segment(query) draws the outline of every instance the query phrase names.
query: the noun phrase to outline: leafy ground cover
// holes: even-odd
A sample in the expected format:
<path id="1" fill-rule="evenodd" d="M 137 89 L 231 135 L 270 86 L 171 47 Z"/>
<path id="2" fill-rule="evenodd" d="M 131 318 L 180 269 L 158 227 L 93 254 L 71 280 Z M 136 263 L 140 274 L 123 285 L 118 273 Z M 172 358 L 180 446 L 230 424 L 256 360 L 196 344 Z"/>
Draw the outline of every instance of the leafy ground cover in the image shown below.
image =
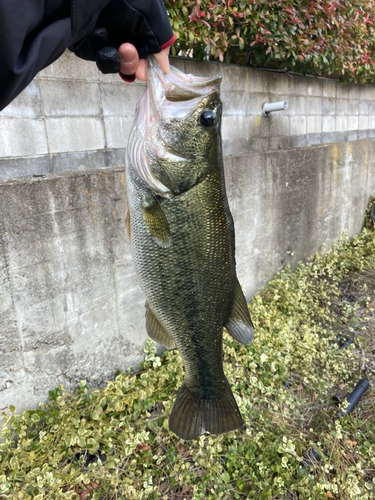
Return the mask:
<path id="1" fill-rule="evenodd" d="M 365 226 L 361 234 L 349 240 L 345 236 L 329 251 L 315 256 L 292 272 L 287 269 L 276 275 L 249 305 L 256 328 L 256 337 L 251 346 L 243 347 L 224 335 L 225 370 L 245 421 L 244 428 L 217 437 L 206 434 L 190 442 L 180 440 L 168 430 L 168 419 L 176 392 L 183 380 L 182 362 L 177 350 L 166 351 L 160 359 L 152 343 L 148 343 L 142 371 L 136 374 L 120 374 L 102 390 L 89 391 L 83 381 L 75 395 L 66 394 L 62 386 L 50 392 L 50 402 L 17 415 L 13 406 L 3 417 L 3 442 L 0 446 L 0 499 L 146 499 L 161 498 L 174 500 L 191 499 L 301 499 L 369 500 L 375 497 L 375 263 L 374 196 L 367 211 Z M 371 385 L 352 414 L 342 419 L 335 419 L 340 405 L 362 377 L 368 379 Z M 350 343 L 344 350 L 343 342 Z"/>

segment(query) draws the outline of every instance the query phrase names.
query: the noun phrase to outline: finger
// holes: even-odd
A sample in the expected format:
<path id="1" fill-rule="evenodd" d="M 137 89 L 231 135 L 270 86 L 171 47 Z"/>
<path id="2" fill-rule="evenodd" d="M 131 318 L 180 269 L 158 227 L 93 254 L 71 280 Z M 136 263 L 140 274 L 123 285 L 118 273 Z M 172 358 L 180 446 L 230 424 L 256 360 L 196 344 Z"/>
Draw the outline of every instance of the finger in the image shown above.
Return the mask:
<path id="1" fill-rule="evenodd" d="M 158 63 L 164 74 L 169 74 L 170 72 L 169 55 L 170 47 L 167 47 L 160 52 L 154 54 L 155 58 L 157 59 Z"/>
<path id="2" fill-rule="evenodd" d="M 138 80 L 145 81 L 147 80 L 147 73 L 146 66 L 147 68 L 146 59 L 141 59 L 139 62 L 139 64 L 137 69 L 135 73 L 135 76 Z"/>
<path id="3" fill-rule="evenodd" d="M 170 68 L 168 56 L 169 56 L 169 47 L 161 51 L 161 52 L 154 54 L 158 62 L 160 67 L 166 75 L 170 72 Z M 146 59 L 140 59 L 138 69 L 136 70 L 135 75 L 138 80 L 145 81 L 147 80 L 147 68 Z"/>
<path id="4" fill-rule="evenodd" d="M 138 67 L 139 63 L 139 58 L 137 50 L 132 44 L 128 43 L 124 43 L 119 47 L 118 51 L 120 55 L 120 72 L 124 75 L 134 75 Z"/>
<path id="5" fill-rule="evenodd" d="M 104 74 L 112 73 L 116 73 L 119 71 L 120 63 L 120 56 L 118 52 L 115 47 L 105 47 L 96 52 L 96 63 L 100 71 Z"/>

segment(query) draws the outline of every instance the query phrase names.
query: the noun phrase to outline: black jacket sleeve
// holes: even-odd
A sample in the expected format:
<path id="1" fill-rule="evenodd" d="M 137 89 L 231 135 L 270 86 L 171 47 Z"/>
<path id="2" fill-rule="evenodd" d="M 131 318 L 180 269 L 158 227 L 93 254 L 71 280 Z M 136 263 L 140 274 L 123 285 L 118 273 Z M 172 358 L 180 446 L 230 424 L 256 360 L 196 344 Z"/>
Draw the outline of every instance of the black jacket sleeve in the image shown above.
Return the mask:
<path id="1" fill-rule="evenodd" d="M 53 62 L 64 52 L 68 45 L 86 36 L 94 29 L 99 13 L 107 4 L 109 0 L 47 0 L 43 2 L 39 0 L 0 0 L 0 111 L 9 104 L 30 82 L 38 72 Z"/>
<path id="2" fill-rule="evenodd" d="M 130 31 L 120 24 L 112 20 L 122 16 L 130 26 L 136 43 L 138 19 L 144 17 L 143 26 L 148 26 L 146 45 L 154 53 L 171 44 L 173 35 L 165 8 L 162 0 L 128 0 L 122 3 L 134 11 L 134 16 L 124 11 L 119 0 L 0 0 L 0 111 L 12 101 L 30 82 L 38 72 L 56 60 L 68 46 L 72 46 L 91 34 L 97 25 L 99 14 L 104 20 L 109 19 L 109 33 L 114 29 L 116 33 L 116 42 L 120 43 L 133 41 L 126 38 Z M 117 39 L 117 27 L 121 37 Z M 123 12 L 117 13 L 121 7 Z M 123 34 L 125 40 L 120 40 Z M 107 5 L 114 3 L 107 9 Z M 145 34 L 141 33 L 143 39 Z"/>

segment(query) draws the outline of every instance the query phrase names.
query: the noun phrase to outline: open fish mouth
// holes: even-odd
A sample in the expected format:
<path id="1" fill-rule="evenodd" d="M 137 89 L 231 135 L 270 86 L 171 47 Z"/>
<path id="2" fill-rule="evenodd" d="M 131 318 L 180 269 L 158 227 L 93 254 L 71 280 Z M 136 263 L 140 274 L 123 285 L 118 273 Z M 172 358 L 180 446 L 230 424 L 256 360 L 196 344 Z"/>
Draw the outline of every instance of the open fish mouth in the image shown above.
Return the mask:
<path id="1" fill-rule="evenodd" d="M 190 74 L 186 74 L 171 65 L 169 74 L 165 75 L 160 68 L 155 57 L 150 55 L 147 60 L 147 88 L 144 95 L 137 105 L 133 126 L 128 143 L 128 157 L 134 174 L 154 192 L 162 197 L 169 198 L 173 196 L 171 189 L 164 185 L 152 172 L 152 163 L 161 160 L 167 161 L 184 162 L 198 158 L 198 156 L 180 152 L 175 144 L 171 143 L 165 133 L 166 128 L 165 124 L 172 120 L 181 120 L 196 110 L 203 100 L 208 98 L 212 95 L 219 95 L 221 76 L 217 75 L 213 77 L 198 77 Z"/>
<path id="2" fill-rule="evenodd" d="M 149 56 L 147 63 L 148 75 L 148 81 L 157 106 L 165 100 L 176 102 L 189 100 L 202 97 L 219 90 L 222 78 L 219 74 L 211 78 L 199 77 L 190 74 L 186 74 L 172 66 L 169 74 L 165 75 L 160 68 L 154 56 Z"/>

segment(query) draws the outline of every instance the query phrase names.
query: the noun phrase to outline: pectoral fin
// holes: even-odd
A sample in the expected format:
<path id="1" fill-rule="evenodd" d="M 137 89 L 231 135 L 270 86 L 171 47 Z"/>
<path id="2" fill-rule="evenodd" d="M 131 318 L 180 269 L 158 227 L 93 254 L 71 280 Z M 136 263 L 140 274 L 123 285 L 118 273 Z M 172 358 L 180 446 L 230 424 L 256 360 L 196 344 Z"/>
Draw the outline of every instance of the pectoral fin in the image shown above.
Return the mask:
<path id="1" fill-rule="evenodd" d="M 168 348 L 175 348 L 175 341 L 166 331 L 155 316 L 147 302 L 146 303 L 146 329 L 148 334 L 151 339 L 159 343 Z"/>
<path id="2" fill-rule="evenodd" d="M 151 237 L 160 247 L 165 248 L 169 247 L 171 243 L 169 225 L 164 213 L 158 201 L 154 195 L 151 193 L 141 201 L 141 207 L 147 230 Z"/>
<path id="3" fill-rule="evenodd" d="M 235 295 L 231 314 L 228 322 L 226 328 L 229 334 L 237 341 L 244 345 L 248 345 L 253 340 L 254 334 L 254 327 L 252 323 L 248 309 L 246 300 L 238 280 L 236 280 Z"/>

